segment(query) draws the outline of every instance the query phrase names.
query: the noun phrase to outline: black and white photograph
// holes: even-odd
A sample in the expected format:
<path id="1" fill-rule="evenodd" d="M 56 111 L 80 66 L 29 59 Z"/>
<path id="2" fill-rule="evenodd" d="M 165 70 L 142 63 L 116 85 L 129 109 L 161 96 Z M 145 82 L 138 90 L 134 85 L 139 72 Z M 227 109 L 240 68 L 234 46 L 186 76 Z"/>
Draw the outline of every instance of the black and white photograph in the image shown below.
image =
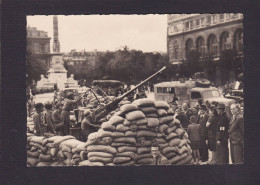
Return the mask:
<path id="1" fill-rule="evenodd" d="M 107 166 L 180 165 L 191 165 L 198 166 L 205 165 L 244 164 L 244 80 L 243 13 L 227 13 L 205 14 L 195 13 L 193 14 L 116 14 L 100 15 L 96 14 L 88 15 L 26 15 L 26 98 L 27 120 L 27 167 Z"/>

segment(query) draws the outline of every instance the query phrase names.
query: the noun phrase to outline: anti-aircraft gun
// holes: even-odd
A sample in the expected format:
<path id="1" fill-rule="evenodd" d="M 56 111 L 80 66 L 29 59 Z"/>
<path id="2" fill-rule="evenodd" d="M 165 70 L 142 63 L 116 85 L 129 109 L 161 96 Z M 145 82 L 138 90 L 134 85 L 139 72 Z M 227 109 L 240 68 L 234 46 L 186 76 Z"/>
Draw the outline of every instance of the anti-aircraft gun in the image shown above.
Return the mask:
<path id="1" fill-rule="evenodd" d="M 119 103 L 121 101 L 130 94 L 138 88 L 147 82 L 152 78 L 167 68 L 165 66 L 158 71 L 143 81 L 137 85 L 132 89 L 126 92 L 122 95 L 118 97 L 116 97 L 113 101 L 109 103 L 104 106 L 97 109 L 94 109 L 92 115 L 92 122 L 94 123 L 98 123 L 98 121 L 105 117 L 107 115 L 111 112 L 117 108 L 117 106 Z"/>

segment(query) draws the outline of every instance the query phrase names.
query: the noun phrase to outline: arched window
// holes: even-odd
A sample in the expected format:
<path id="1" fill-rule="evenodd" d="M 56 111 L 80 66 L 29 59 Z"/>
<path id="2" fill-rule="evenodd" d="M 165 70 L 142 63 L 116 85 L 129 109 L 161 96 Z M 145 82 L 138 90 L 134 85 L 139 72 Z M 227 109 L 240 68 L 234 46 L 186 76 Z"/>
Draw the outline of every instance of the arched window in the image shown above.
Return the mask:
<path id="1" fill-rule="evenodd" d="M 174 50 L 173 55 L 174 55 L 174 59 L 178 59 L 179 45 L 177 41 L 175 40 L 173 44 L 173 52 Z"/>
<path id="2" fill-rule="evenodd" d="M 212 53 L 213 55 L 217 55 L 218 45 L 217 44 L 217 40 L 216 36 L 212 34 L 212 35 L 209 36 L 208 41 L 208 51 Z"/>
<path id="3" fill-rule="evenodd" d="M 192 39 L 188 39 L 186 42 L 186 56 L 187 58 L 189 54 L 194 48 L 194 43 Z"/>
<path id="4" fill-rule="evenodd" d="M 205 54 L 205 49 L 206 45 L 205 47 L 205 41 L 203 37 L 199 37 L 197 40 L 197 48 L 196 46 L 198 53 L 199 51 L 199 53 L 202 58 Z"/>
<path id="5" fill-rule="evenodd" d="M 243 34 L 242 29 L 240 29 L 236 31 L 234 35 L 234 50 L 235 48 L 238 52 L 242 52 L 243 50 Z"/>
<path id="6" fill-rule="evenodd" d="M 228 49 L 229 49 L 229 44 L 230 46 L 229 39 L 229 33 L 228 32 L 224 32 L 221 36 L 220 43 L 220 50 L 222 51 Z"/>

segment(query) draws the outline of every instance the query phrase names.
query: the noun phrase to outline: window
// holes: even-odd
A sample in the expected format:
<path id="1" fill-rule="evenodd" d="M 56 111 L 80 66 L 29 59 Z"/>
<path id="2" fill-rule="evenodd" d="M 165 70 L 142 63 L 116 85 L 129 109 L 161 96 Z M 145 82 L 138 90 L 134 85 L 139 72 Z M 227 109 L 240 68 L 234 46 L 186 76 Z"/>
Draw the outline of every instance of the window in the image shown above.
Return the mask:
<path id="1" fill-rule="evenodd" d="M 41 44 L 40 47 L 41 47 L 41 51 L 42 53 L 46 53 L 45 46 L 45 44 Z"/>
<path id="2" fill-rule="evenodd" d="M 206 91 L 202 92 L 203 96 L 203 98 L 208 99 L 206 98 L 220 97 L 220 93 L 216 90 L 212 90 L 214 91 Z"/>
<path id="3" fill-rule="evenodd" d="M 40 37 L 40 32 L 37 32 L 37 36 Z"/>
<path id="4" fill-rule="evenodd" d="M 191 92 L 191 99 L 195 99 L 202 98 L 200 92 Z"/>
<path id="5" fill-rule="evenodd" d="M 204 38 L 200 37 L 199 37 L 197 41 L 197 50 L 199 53 L 202 58 L 205 54 L 205 42 Z"/>
<path id="6" fill-rule="evenodd" d="M 207 16 L 207 25 L 211 25 L 211 16 Z"/>
<path id="7" fill-rule="evenodd" d="M 205 26 L 205 18 L 203 18 L 205 17 L 201 18 L 200 22 L 201 20 L 201 26 Z"/>
<path id="8" fill-rule="evenodd" d="M 229 36 L 228 32 L 224 32 L 221 37 L 221 44 L 220 42 L 221 46 L 220 44 L 221 48 L 221 51 L 225 50 L 229 48 L 229 44 L 228 40 Z"/>
<path id="9" fill-rule="evenodd" d="M 234 37 L 234 47 L 238 52 L 242 52 L 243 48 L 243 34 L 242 29 L 240 29 L 236 31 Z"/>
<path id="10" fill-rule="evenodd" d="M 224 22 L 224 14 L 219 14 L 219 16 L 220 22 Z"/>
<path id="11" fill-rule="evenodd" d="M 213 15 L 212 18 L 213 25 L 214 24 L 218 23 L 217 22 L 217 15 Z"/>
<path id="12" fill-rule="evenodd" d="M 188 58 L 189 53 L 193 50 L 194 46 L 193 40 L 192 39 L 188 39 L 186 43 L 186 55 Z"/>
<path id="13" fill-rule="evenodd" d="M 208 48 L 209 52 L 213 53 L 213 55 L 217 55 L 218 46 L 217 45 L 217 39 L 215 35 L 210 35 L 208 41 Z"/>
<path id="14" fill-rule="evenodd" d="M 190 21 L 190 29 L 193 29 L 194 27 L 194 22 L 192 21 Z"/>
<path id="15" fill-rule="evenodd" d="M 185 25 L 185 29 L 188 30 L 190 29 L 190 25 L 189 22 L 186 22 Z"/>
<path id="16" fill-rule="evenodd" d="M 157 87 L 157 93 L 162 93 L 163 91 L 162 87 Z"/>
<path id="17" fill-rule="evenodd" d="M 200 19 L 196 19 L 196 28 L 200 27 Z"/>
<path id="18" fill-rule="evenodd" d="M 178 55 L 179 47 L 178 42 L 175 40 L 173 44 L 173 49 L 174 51 L 173 55 L 174 53 L 174 59 L 178 59 Z"/>

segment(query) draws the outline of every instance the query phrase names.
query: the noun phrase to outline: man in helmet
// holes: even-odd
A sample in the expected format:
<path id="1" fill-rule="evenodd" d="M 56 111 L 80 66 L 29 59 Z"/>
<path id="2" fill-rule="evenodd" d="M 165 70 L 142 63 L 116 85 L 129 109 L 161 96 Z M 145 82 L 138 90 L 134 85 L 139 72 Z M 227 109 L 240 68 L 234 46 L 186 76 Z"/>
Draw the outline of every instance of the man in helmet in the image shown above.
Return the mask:
<path id="1" fill-rule="evenodd" d="M 46 111 L 44 115 L 44 119 L 47 126 L 47 130 L 45 131 L 50 132 L 52 132 L 50 133 L 56 134 L 56 132 L 53 125 L 52 109 L 52 103 L 48 101 L 47 101 L 44 106 L 45 106 Z"/>
<path id="2" fill-rule="evenodd" d="M 101 127 L 98 125 L 92 124 L 90 120 L 91 115 L 91 111 L 89 110 L 85 110 L 83 114 L 84 119 L 82 121 L 81 125 L 82 141 L 85 141 L 83 142 L 87 141 L 88 135 L 93 132 L 94 132 L 99 128 Z"/>
<path id="3" fill-rule="evenodd" d="M 74 107 L 81 99 L 86 93 L 86 92 L 84 93 L 76 99 L 74 101 L 74 94 L 75 93 L 71 92 L 67 94 L 67 98 L 65 98 L 63 107 L 62 108 L 61 117 L 64 127 L 64 133 L 65 135 L 69 135 L 70 119 L 70 111 L 72 111 Z"/>
<path id="4" fill-rule="evenodd" d="M 35 109 L 36 111 L 33 116 L 33 120 L 35 132 L 35 135 L 39 136 L 43 136 L 45 131 L 45 127 L 46 128 L 44 123 L 43 112 L 43 107 L 44 107 L 42 103 L 38 103 L 35 105 Z"/>

